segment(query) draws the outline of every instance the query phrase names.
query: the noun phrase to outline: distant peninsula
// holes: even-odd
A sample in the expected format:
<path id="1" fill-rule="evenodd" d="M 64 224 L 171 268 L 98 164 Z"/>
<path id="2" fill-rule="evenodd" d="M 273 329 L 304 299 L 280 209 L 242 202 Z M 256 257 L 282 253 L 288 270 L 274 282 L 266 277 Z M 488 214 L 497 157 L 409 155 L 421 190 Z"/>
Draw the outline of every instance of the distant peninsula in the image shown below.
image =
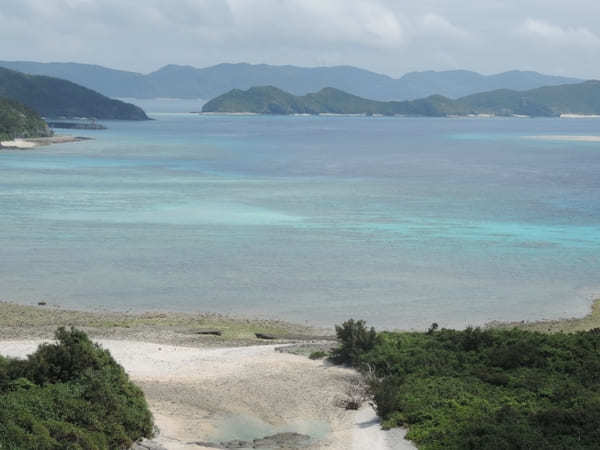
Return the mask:
<path id="1" fill-rule="evenodd" d="M 580 83 L 545 87 L 522 91 L 503 89 L 475 94 L 456 99 L 452 99 L 439 95 L 408 101 L 392 101 L 384 102 L 362 98 L 334 88 L 325 88 L 317 92 L 301 96 L 296 96 L 272 86 L 254 87 L 247 90 L 234 89 L 207 102 L 201 111 L 205 113 L 248 113 L 281 115 L 304 114 L 352 114 L 396 116 L 394 115 L 439 117 L 479 115 L 504 116 L 554 117 L 564 114 L 596 115 L 600 114 L 600 81 L 593 80 Z"/>
<path id="2" fill-rule="evenodd" d="M 0 147 L 2 146 L 1 142 L 22 138 L 31 138 L 48 137 L 52 136 L 52 132 L 46 123 L 39 114 L 27 107 L 13 100 L 0 98 Z"/>
<path id="3" fill-rule="evenodd" d="M 91 118 L 103 120 L 131 120 L 140 121 L 149 119 L 143 110 L 137 106 L 120 101 L 111 99 L 89 89 L 66 80 L 44 76 L 37 76 L 29 75 L 0 67 L 0 96 L 20 102 L 46 118 Z"/>

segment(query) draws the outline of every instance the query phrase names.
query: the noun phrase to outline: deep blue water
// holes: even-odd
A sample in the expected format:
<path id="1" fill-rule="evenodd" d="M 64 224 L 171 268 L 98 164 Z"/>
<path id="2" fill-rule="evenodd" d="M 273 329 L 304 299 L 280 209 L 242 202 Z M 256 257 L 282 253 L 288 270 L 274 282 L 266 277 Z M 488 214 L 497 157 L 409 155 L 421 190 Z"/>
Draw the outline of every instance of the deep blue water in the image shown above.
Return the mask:
<path id="1" fill-rule="evenodd" d="M 600 135 L 600 119 L 411 119 L 407 118 L 212 116 L 164 114 L 147 123 L 108 122 L 109 130 L 80 132 L 96 140 L 23 151 L 0 152 L 0 298 L 27 303 L 41 301 L 72 307 L 147 310 L 215 311 L 242 315 L 275 317 L 327 326 L 350 317 L 363 318 L 378 327 L 423 328 L 435 321 L 444 326 L 461 326 L 495 320 L 539 319 L 585 314 L 593 297 L 600 294 L 600 143 L 526 139 L 536 135 Z"/>

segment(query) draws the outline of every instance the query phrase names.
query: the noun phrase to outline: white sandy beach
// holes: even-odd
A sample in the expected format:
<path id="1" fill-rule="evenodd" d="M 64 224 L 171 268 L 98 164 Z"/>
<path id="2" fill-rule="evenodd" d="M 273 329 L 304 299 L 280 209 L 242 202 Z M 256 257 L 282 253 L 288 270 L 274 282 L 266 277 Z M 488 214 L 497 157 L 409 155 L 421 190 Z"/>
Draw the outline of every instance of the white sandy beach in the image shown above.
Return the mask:
<path id="1" fill-rule="evenodd" d="M 323 361 L 314 361 L 305 357 L 275 351 L 275 346 L 262 346 L 215 348 L 195 348 L 131 341 L 101 340 L 100 344 L 109 351 L 144 391 L 160 433 L 154 441 L 168 449 L 203 449 L 194 442 L 237 439 L 236 430 L 248 432 L 248 428 L 256 428 L 257 438 L 283 431 L 294 431 L 306 434 L 318 435 L 319 440 L 307 449 L 356 450 L 371 449 L 376 450 L 415 449 L 411 443 L 403 439 L 403 431 L 386 432 L 381 430 L 376 415 L 368 405 L 357 412 L 347 411 L 337 405 L 337 401 L 344 397 L 345 390 L 355 374 L 352 370 L 331 365 Z M 0 341 L 0 354 L 13 357 L 23 357 L 33 352 L 41 341 L 20 340 L 16 341 Z"/>
<path id="2" fill-rule="evenodd" d="M 37 147 L 38 145 L 34 142 L 24 139 L 13 139 L 15 140 L 7 141 L 1 141 L 0 143 L 0 147 L 10 148 L 23 149 L 28 149 Z"/>
<path id="3" fill-rule="evenodd" d="M 67 135 L 58 135 L 56 136 L 40 138 L 17 139 L 6 141 L 0 141 L 0 148 L 15 149 L 30 149 L 53 144 L 76 142 L 88 139 Z"/>

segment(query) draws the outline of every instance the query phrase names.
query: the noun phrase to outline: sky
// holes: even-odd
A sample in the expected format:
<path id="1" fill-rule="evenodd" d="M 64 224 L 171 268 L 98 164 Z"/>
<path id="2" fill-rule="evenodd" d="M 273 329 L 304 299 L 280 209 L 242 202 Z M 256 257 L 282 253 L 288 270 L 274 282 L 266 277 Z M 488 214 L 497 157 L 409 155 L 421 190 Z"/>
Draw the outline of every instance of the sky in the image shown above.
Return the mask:
<path id="1" fill-rule="evenodd" d="M 110 67 L 147 73 L 167 64 L 179 64 L 203 67 L 225 62 L 241 62 L 311 66 L 352 65 L 394 76 L 417 70 L 471 69 L 486 74 L 516 69 L 587 78 L 600 78 L 600 0 L 223 0 L 0 0 L 0 60 L 67 61 L 98 64 Z"/>

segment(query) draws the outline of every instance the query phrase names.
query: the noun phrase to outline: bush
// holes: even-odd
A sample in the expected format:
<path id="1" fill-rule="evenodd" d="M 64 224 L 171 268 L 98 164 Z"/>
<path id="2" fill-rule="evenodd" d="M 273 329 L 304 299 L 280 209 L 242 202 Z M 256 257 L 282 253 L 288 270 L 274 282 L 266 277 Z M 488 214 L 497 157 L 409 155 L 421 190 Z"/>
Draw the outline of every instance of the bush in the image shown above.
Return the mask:
<path id="1" fill-rule="evenodd" d="M 342 326 L 336 326 L 336 336 L 340 346 L 332 351 L 332 359 L 336 362 L 342 364 L 347 364 L 355 366 L 360 364 L 360 358 L 362 354 L 368 352 L 374 348 L 377 337 L 374 327 L 369 330 L 367 329 L 364 321 L 361 320 L 355 321 L 351 319 L 342 324 Z"/>
<path id="2" fill-rule="evenodd" d="M 309 356 L 310 359 L 315 360 L 326 358 L 329 355 L 324 351 L 313 351 Z"/>
<path id="3" fill-rule="evenodd" d="M 414 440 L 421 450 L 503 449 L 597 449 L 600 441 L 600 333 L 595 331 L 552 335 L 516 330 L 486 330 L 471 328 L 461 331 L 432 328 L 426 333 L 397 333 L 383 332 L 372 338 L 362 322 L 349 321 L 336 329 L 340 340 L 339 361 L 350 361 L 361 370 L 371 375 L 370 394 L 385 427 L 409 426 L 408 438 Z"/>
<path id="4" fill-rule="evenodd" d="M 121 366 L 117 364 L 108 351 L 91 342 L 85 333 L 75 329 L 67 330 L 61 328 L 56 333 L 57 344 L 44 344 L 24 361 L 0 358 L 0 449 L 128 449 L 135 440 L 152 435 L 153 421 L 142 391 L 131 382 Z"/>

